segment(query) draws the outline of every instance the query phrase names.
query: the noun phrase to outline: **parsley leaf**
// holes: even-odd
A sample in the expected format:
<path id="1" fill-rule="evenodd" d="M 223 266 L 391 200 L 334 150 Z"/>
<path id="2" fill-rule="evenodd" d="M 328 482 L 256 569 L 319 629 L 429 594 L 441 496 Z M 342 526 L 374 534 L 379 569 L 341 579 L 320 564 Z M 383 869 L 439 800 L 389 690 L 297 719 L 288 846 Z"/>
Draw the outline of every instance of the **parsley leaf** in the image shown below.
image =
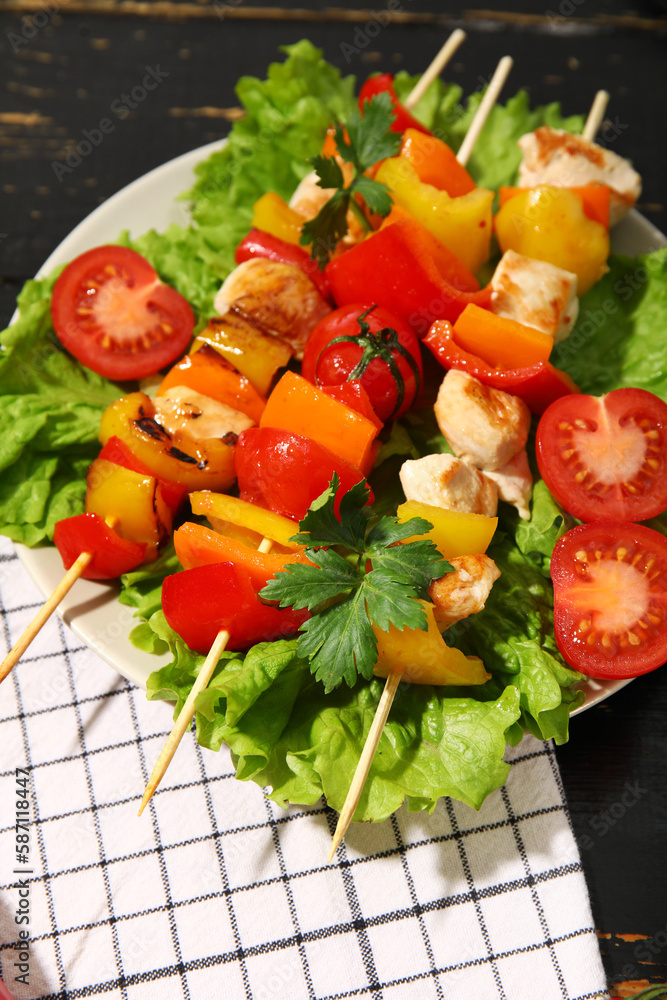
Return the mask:
<path id="1" fill-rule="evenodd" d="M 356 198 L 361 198 L 371 212 L 384 216 L 390 212 L 392 203 L 390 192 L 386 185 L 365 175 L 365 171 L 381 160 L 396 155 L 400 147 L 400 135 L 389 129 L 395 116 L 389 93 L 380 93 L 364 104 L 364 115 L 357 109 L 351 114 L 346 125 L 335 124 L 335 137 L 339 156 L 354 167 L 355 175 L 347 188 L 340 165 L 334 157 L 315 156 L 310 161 L 319 177 L 318 183 L 321 188 L 335 188 L 334 192 L 315 217 L 303 225 L 300 240 L 301 245 L 311 245 L 311 255 L 323 269 L 336 245 L 348 233 L 347 213 L 352 210 L 364 228 L 369 229 L 368 222 Z"/>
<path id="2" fill-rule="evenodd" d="M 418 599 L 427 599 L 430 583 L 453 568 L 441 556 L 434 543 L 427 538 L 396 544 L 427 531 L 433 526 L 426 520 L 417 517 L 401 524 L 396 517 L 377 518 L 368 504 L 369 490 L 364 480 L 355 485 L 337 501 L 340 482 L 335 473 L 330 485 L 314 502 L 300 523 L 300 532 L 292 539 L 305 546 L 308 559 L 316 565 L 296 563 L 277 573 L 260 592 L 264 599 L 279 602 L 282 607 L 308 608 L 313 615 L 302 627 L 298 643 L 298 654 L 310 661 L 311 671 L 328 692 L 344 681 L 351 687 L 359 675 L 370 680 L 377 657 L 377 641 L 372 626 L 385 631 L 392 625 L 399 629 L 427 629 L 427 620 Z"/>
<path id="3" fill-rule="evenodd" d="M 401 135 L 390 131 L 391 125 L 395 117 L 389 92 L 382 92 L 372 97 L 370 101 L 364 101 L 364 115 L 356 108 L 350 116 L 346 125 L 349 142 L 345 143 L 344 133 L 340 125 L 336 125 L 336 136 L 337 146 L 341 156 L 346 160 L 353 163 L 357 170 L 362 173 L 380 160 L 396 155 L 400 147 Z"/>

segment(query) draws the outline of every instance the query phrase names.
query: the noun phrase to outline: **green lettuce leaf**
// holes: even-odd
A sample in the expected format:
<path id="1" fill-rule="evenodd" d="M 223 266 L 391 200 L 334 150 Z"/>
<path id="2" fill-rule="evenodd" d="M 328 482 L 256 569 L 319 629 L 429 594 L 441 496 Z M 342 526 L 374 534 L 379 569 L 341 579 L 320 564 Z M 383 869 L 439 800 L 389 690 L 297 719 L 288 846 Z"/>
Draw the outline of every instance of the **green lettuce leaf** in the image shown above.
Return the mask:
<path id="1" fill-rule="evenodd" d="M 199 694 L 196 704 L 197 738 L 202 745 L 217 751 L 224 741 L 231 749 L 238 778 L 270 787 L 269 796 L 283 807 L 289 803 L 312 804 L 324 794 L 331 807 L 341 809 L 384 684 L 375 678 L 370 684 L 358 684 L 353 690 L 343 687 L 328 695 L 312 676 L 307 662 L 297 656 L 297 640 L 258 644 L 246 654 L 225 653 L 206 690 Z M 505 782 L 509 767 L 503 760 L 507 733 L 520 717 L 519 692 L 512 685 L 490 700 L 471 701 L 464 690 L 402 684 L 398 691 L 354 819 L 377 822 L 390 816 L 405 800 L 409 809 L 432 811 L 439 797 L 449 794 L 478 809 L 487 795 Z M 177 715 L 205 658 L 191 653 L 158 612 L 150 619 L 150 627 L 168 643 L 175 656 L 173 664 L 152 673 L 148 683 L 148 698 L 175 700 Z"/>
<path id="2" fill-rule="evenodd" d="M 609 262 L 609 272 L 581 299 L 579 316 L 575 328 L 569 338 L 557 345 L 552 356 L 553 363 L 568 372 L 585 393 L 598 394 L 623 386 L 633 386 L 646 389 L 667 400 L 667 340 L 664 335 L 664 318 L 667 307 L 667 247 L 633 259 L 613 255 Z"/>
<path id="3" fill-rule="evenodd" d="M 119 387 L 82 367 L 62 349 L 54 334 L 50 314 L 50 296 L 57 272 L 49 277 L 27 282 L 18 299 L 20 313 L 17 322 L 0 335 L 0 422 L 4 428 L 0 440 L 0 533 L 31 546 L 51 538 L 56 521 L 84 511 L 86 469 L 99 450 L 98 437 L 100 419 L 104 410 L 119 394 Z"/>

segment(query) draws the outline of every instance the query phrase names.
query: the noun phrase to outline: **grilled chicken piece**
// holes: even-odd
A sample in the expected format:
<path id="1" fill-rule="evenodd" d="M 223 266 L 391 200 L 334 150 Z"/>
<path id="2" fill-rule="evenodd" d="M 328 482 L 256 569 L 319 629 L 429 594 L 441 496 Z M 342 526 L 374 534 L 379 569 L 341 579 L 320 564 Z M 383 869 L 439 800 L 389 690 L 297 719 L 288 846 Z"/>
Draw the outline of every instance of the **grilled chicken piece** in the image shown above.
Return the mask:
<path id="1" fill-rule="evenodd" d="M 627 160 L 608 150 L 579 136 L 565 131 L 543 126 L 521 137 L 518 144 L 523 154 L 523 161 L 520 168 L 519 185 L 524 188 L 530 188 L 543 184 L 559 187 L 573 187 L 599 183 L 611 188 L 610 215 L 611 226 L 619 221 L 636 202 L 641 191 L 641 178 Z"/>
<path id="2" fill-rule="evenodd" d="M 533 482 L 532 475 L 529 465 L 526 451 L 524 448 L 504 466 L 497 470 L 491 471 L 483 470 L 483 475 L 494 482 L 497 486 L 500 499 L 516 507 L 522 519 L 529 520 L 530 516 L 529 504 L 532 494 Z"/>
<path id="3" fill-rule="evenodd" d="M 316 323 L 332 310 L 320 295 L 312 281 L 295 265 L 274 262 L 263 258 L 253 258 L 238 265 L 227 278 L 215 298 L 214 305 L 218 315 L 223 316 L 232 309 L 266 333 L 281 338 L 293 348 L 298 359 L 302 359 L 305 342 Z"/>
<path id="4" fill-rule="evenodd" d="M 406 498 L 453 510 L 496 516 L 498 492 L 495 484 L 470 465 L 451 455 L 436 453 L 417 460 L 409 460 L 403 463 L 399 475 Z"/>
<path id="5" fill-rule="evenodd" d="M 174 386 L 153 400 L 156 412 L 155 419 L 174 439 L 187 435 L 196 440 L 212 438 L 226 439 L 226 443 L 234 443 L 237 436 L 244 430 L 254 425 L 254 421 L 245 414 L 235 410 L 220 402 L 184 386 Z"/>
<path id="6" fill-rule="evenodd" d="M 458 622 L 483 609 L 494 582 L 501 576 L 500 571 L 492 559 L 484 554 L 458 556 L 448 560 L 455 570 L 433 582 L 428 592 L 434 604 L 434 616 L 440 630 L 443 631 Z"/>
<path id="7" fill-rule="evenodd" d="M 335 188 L 321 188 L 318 183 L 318 175 L 316 171 L 311 171 L 300 183 L 290 199 L 289 206 L 307 221 L 315 217 L 323 206 L 335 192 Z M 344 250 L 357 243 L 364 238 L 366 234 L 353 210 L 349 209 L 346 216 L 348 231 L 338 245 L 338 250 Z M 336 159 L 342 170 L 345 186 L 349 186 L 354 177 L 354 166 L 337 155 Z"/>
<path id="8" fill-rule="evenodd" d="M 565 339 L 571 331 L 578 315 L 579 303 L 577 296 L 577 275 L 546 262 L 524 256 L 508 249 L 501 259 L 491 280 L 492 294 L 490 310 L 495 314 L 537 329 L 553 337 L 555 342 Z"/>
<path id="9" fill-rule="evenodd" d="M 518 452 L 525 447 L 530 425 L 530 411 L 524 402 L 515 396 L 487 386 L 465 372 L 452 369 L 444 376 L 434 408 L 437 424 L 456 456 L 484 470 L 501 469 Z"/>

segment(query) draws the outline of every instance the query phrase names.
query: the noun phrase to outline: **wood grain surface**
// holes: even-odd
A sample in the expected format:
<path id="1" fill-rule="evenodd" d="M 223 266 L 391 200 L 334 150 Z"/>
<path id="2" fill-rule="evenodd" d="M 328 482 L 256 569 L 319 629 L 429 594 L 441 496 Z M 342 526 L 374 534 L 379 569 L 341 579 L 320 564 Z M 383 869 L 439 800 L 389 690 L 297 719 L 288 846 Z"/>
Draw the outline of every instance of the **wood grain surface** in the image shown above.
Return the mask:
<path id="1" fill-rule="evenodd" d="M 525 0 L 512 3 L 512 10 L 459 8 L 429 0 L 395 2 L 391 23 L 374 30 L 385 0 L 374 11 L 355 4 L 287 3 L 277 7 L 244 0 L 211 2 L 112 0 L 0 1 L 0 323 L 7 324 L 20 286 L 80 220 L 125 184 L 172 157 L 225 135 L 239 111 L 233 84 L 242 73 L 264 76 L 280 45 L 308 36 L 340 70 L 364 78 L 370 71 L 423 70 L 453 26 L 463 26 L 470 36 L 446 74 L 468 92 L 477 89 L 505 53 L 516 61 L 505 95 L 525 86 L 534 104 L 560 100 L 565 112 L 586 111 L 598 86 L 612 93 L 607 116 L 618 136 L 613 149 L 630 157 L 645 178 L 640 210 L 667 232 L 665 204 L 667 149 L 664 94 L 667 74 L 667 20 L 663 3 L 639 3 L 629 10 L 618 0 L 552 0 L 544 10 Z M 667 982 L 667 673 L 663 669 L 634 682 L 620 694 L 573 720 L 570 744 L 559 749 L 558 756 L 588 883 L 606 971 L 619 996 L 632 996 L 649 982 Z M 115 126 L 77 167 L 63 174 L 54 165 L 106 116 Z M 152 68 L 161 82 L 123 115 L 115 112 Z"/>

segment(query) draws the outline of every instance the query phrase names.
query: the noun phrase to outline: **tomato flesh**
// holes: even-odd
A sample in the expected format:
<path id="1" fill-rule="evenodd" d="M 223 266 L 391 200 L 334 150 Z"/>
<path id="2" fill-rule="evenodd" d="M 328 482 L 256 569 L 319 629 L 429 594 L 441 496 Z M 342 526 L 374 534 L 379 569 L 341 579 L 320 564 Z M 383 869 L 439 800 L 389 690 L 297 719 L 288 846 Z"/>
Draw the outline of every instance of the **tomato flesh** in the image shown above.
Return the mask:
<path id="1" fill-rule="evenodd" d="M 269 641 L 295 633 L 309 616 L 308 610 L 280 609 L 260 601 L 244 568 L 225 562 L 200 566 L 166 577 L 162 589 L 162 606 L 167 622 L 193 650 L 203 655 L 208 652 L 219 631 L 224 629 L 231 633 L 226 648 L 232 650 L 244 649 L 258 642 Z"/>
<path id="2" fill-rule="evenodd" d="M 181 355 L 190 343 L 194 326 L 194 315 L 188 302 L 174 289 L 162 283 L 153 267 L 140 255 L 127 247 L 105 245 L 86 252 L 71 262 L 57 279 L 52 296 L 51 313 L 55 332 L 64 347 L 83 364 L 104 377 L 117 380 L 139 379 L 158 371 Z"/>
<path id="3" fill-rule="evenodd" d="M 667 404 L 651 393 L 637 388 L 621 388 L 600 397 L 582 395 L 562 397 L 551 404 L 543 414 L 537 429 L 536 452 L 540 472 L 550 490 L 569 513 L 584 521 L 611 520 L 639 521 L 655 516 L 667 508 Z"/>
<path id="4" fill-rule="evenodd" d="M 645 673 L 662 665 L 667 659 L 667 539 L 652 529 L 629 522 L 610 521 L 579 525 L 564 535 L 555 546 L 551 562 L 551 572 L 554 588 L 554 631 L 559 650 L 569 665 L 589 676 L 603 678 L 625 678 Z"/>

